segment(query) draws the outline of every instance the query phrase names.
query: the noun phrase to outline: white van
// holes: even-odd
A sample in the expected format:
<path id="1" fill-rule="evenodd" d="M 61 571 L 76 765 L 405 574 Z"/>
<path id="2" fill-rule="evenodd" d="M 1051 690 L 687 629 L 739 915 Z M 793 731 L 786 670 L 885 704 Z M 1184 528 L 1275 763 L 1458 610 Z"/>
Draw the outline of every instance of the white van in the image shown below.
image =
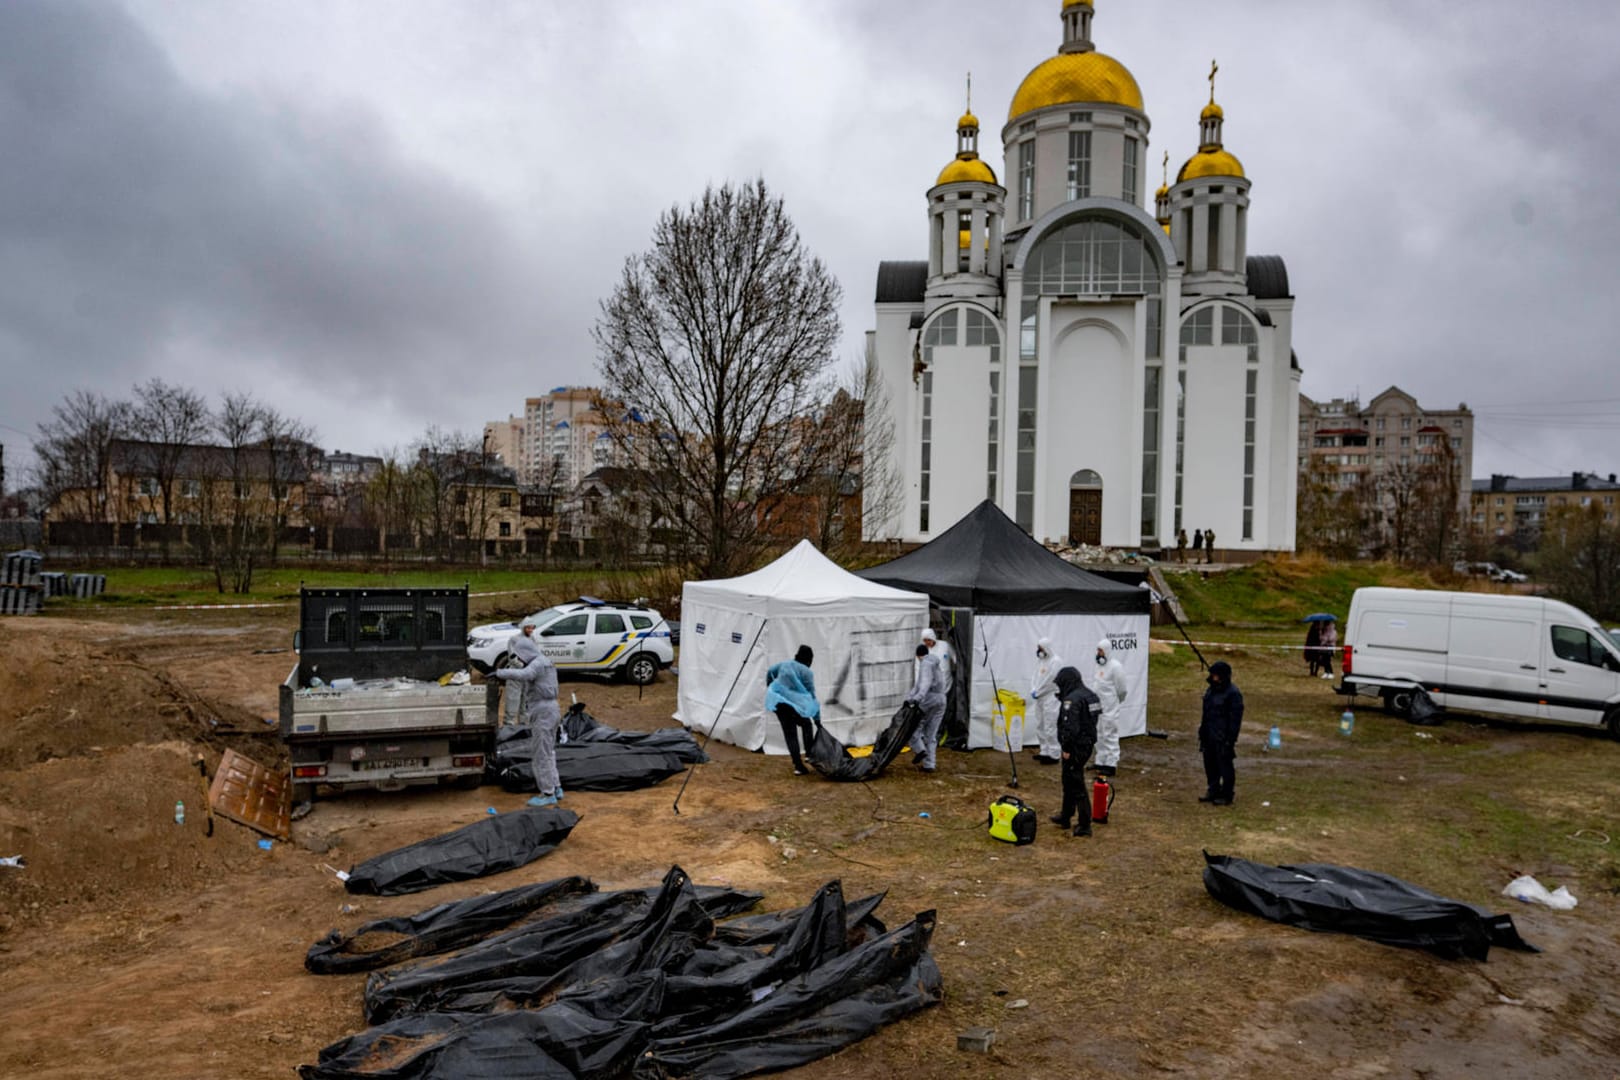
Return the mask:
<path id="1" fill-rule="evenodd" d="M 1475 712 L 1592 726 L 1606 725 L 1610 734 L 1620 739 L 1620 646 L 1589 616 L 1569 604 L 1537 597 L 1393 588 L 1361 588 L 1354 595 L 1344 634 L 1341 694 L 1381 696 L 1387 711 L 1410 716 L 1414 691 L 1424 690 L 1437 705 Z"/>

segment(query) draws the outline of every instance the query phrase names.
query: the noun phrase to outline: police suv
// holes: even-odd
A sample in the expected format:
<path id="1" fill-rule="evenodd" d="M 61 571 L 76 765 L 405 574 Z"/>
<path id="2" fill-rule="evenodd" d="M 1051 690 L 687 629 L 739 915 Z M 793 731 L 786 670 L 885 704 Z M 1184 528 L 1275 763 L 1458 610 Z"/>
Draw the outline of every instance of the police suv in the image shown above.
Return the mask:
<path id="1" fill-rule="evenodd" d="M 657 611 L 639 603 L 611 601 L 582 596 L 576 601 L 553 606 L 531 616 L 537 625 L 533 635 L 542 653 L 555 664 L 560 674 L 575 673 L 611 676 L 620 674 L 635 685 L 652 684 L 660 670 L 673 664 L 674 656 L 669 623 Z M 468 661 L 485 674 L 506 663 L 511 638 L 520 631 L 520 623 L 508 622 L 474 627 L 467 636 Z"/>

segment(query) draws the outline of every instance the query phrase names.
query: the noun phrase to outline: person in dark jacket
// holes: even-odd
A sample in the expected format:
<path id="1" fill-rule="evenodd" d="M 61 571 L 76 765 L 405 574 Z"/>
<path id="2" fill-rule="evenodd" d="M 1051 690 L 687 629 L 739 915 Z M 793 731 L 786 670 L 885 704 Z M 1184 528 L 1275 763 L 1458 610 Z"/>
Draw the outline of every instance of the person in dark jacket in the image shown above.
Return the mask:
<path id="1" fill-rule="evenodd" d="M 819 722 L 820 710 L 811 669 L 813 651 L 809 645 L 800 645 L 793 660 L 780 661 L 768 669 L 765 708 L 777 717 L 792 761 L 794 775 L 807 775 L 807 770 L 801 757 L 800 736 L 802 731 L 804 752 L 808 752 L 814 734 L 812 723 Z"/>
<path id="2" fill-rule="evenodd" d="M 1059 712 L 1057 724 L 1062 766 L 1062 811 L 1049 819 L 1060 827 L 1069 828 L 1072 815 L 1079 814 L 1073 829 L 1073 836 L 1091 836 L 1091 806 L 1085 778 L 1085 765 L 1096 743 L 1098 722 L 1102 707 L 1099 697 L 1086 687 L 1077 668 L 1070 666 L 1060 670 L 1056 677 L 1056 686 L 1059 697 Z"/>
<path id="3" fill-rule="evenodd" d="M 1231 666 L 1222 660 L 1211 665 L 1207 681 L 1209 687 L 1204 696 L 1199 736 L 1207 780 L 1207 791 L 1198 801 L 1224 806 L 1232 805 L 1235 776 L 1235 748 L 1242 722 L 1244 706 L 1242 694 L 1232 683 Z"/>

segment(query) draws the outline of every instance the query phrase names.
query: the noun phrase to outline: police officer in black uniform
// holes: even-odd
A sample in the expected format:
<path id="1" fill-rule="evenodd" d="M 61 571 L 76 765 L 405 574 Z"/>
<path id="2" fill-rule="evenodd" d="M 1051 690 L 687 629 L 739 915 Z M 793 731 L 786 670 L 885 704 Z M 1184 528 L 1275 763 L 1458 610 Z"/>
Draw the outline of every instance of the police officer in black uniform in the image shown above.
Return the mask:
<path id="1" fill-rule="evenodd" d="M 1204 695 L 1199 737 L 1206 773 L 1207 791 L 1198 801 L 1221 806 L 1232 805 L 1235 777 L 1235 747 L 1240 731 L 1244 708 L 1243 695 L 1232 683 L 1232 669 L 1225 661 L 1218 661 L 1211 665 L 1207 680 L 1209 688 Z"/>
<path id="2" fill-rule="evenodd" d="M 1062 812 L 1049 819 L 1062 828 L 1069 828 L 1072 814 L 1079 813 L 1072 834 L 1077 837 L 1091 836 L 1091 806 L 1084 773 L 1086 763 L 1096 744 L 1098 720 L 1102 709 L 1099 697 L 1086 687 L 1079 671 L 1069 665 L 1060 671 L 1055 680 L 1059 697 L 1058 734 L 1062 764 Z"/>

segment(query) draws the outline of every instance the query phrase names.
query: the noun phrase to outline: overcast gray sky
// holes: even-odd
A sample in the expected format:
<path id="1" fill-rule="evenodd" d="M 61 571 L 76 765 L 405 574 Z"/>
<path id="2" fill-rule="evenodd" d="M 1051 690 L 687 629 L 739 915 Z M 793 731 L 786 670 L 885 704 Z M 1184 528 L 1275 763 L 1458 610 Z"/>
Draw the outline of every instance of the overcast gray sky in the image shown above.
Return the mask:
<path id="1" fill-rule="evenodd" d="M 590 326 L 626 255 L 645 247 L 658 212 L 714 183 L 761 176 L 783 196 L 807 243 L 844 283 L 845 357 L 859 354 L 879 260 L 923 257 L 925 192 L 950 156 L 969 68 L 988 160 L 1002 174 L 999 132 L 1017 82 L 1059 44 L 1059 0 L 478 0 L 2 0 L 0 23 L 0 435 L 14 464 L 49 407 L 80 386 L 120 396 L 153 375 L 216 395 L 242 388 L 313 424 L 325 447 L 364 452 L 410 442 L 430 424 L 473 431 L 557 384 L 594 381 Z M 1311 397 L 1373 396 L 1393 382 L 1432 408 L 1468 403 L 1478 414 L 1474 476 L 1620 470 L 1620 393 L 1607 326 L 1620 286 L 1620 4 L 1370 0 L 1352 5 L 1280 0 L 1098 0 L 1094 39 L 1138 77 L 1152 122 L 1150 160 L 1169 150 L 1172 172 L 1194 149 L 1210 58 L 1218 57 L 1227 142 L 1253 179 L 1250 251 L 1284 255 L 1296 297 L 1296 344 Z"/>

